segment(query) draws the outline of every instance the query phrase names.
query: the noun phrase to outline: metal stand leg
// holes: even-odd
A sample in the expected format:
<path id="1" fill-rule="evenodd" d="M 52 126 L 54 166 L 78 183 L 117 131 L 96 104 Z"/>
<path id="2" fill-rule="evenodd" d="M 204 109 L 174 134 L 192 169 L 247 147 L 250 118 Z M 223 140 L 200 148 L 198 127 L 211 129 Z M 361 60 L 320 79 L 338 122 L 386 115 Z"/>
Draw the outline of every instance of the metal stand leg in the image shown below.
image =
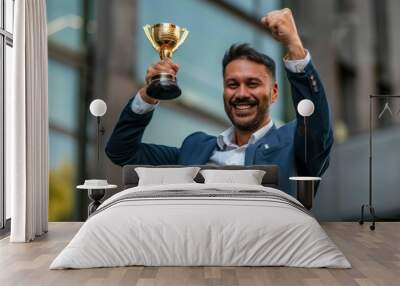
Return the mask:
<path id="1" fill-rule="evenodd" d="M 359 223 L 361 226 L 364 222 L 364 211 L 365 207 L 367 207 L 372 217 L 372 225 L 370 226 L 370 230 L 375 230 L 375 220 L 376 222 L 375 210 L 373 206 L 372 205 L 372 100 L 373 96 L 371 94 L 370 96 L 370 100 L 369 125 L 369 204 L 366 204 L 362 205 L 361 210 L 361 217 Z"/>
<path id="2" fill-rule="evenodd" d="M 105 196 L 105 189 L 89 189 L 88 191 L 88 195 L 90 199 L 92 202 L 89 204 L 88 209 L 88 216 L 89 216 L 94 212 L 95 212 L 98 207 L 99 207 L 101 203 L 101 199 Z"/>
<path id="3" fill-rule="evenodd" d="M 375 210 L 372 204 L 372 147 L 373 143 L 372 138 L 373 129 L 372 122 L 373 124 L 372 114 L 373 110 L 373 106 L 372 102 L 374 98 L 386 98 L 386 103 L 387 105 L 388 98 L 400 98 L 400 95 L 369 95 L 369 102 L 370 106 L 369 117 L 369 204 L 366 204 L 362 205 L 361 210 L 361 218 L 359 222 L 362 225 L 364 222 L 364 211 L 365 207 L 367 207 L 372 217 L 372 224 L 370 227 L 371 230 L 375 230 L 375 223 L 377 218 L 375 214 Z M 397 222 L 397 219 L 383 219 L 391 221 L 396 220 Z M 378 118 L 380 118 L 383 113 L 381 113 Z M 387 109 L 385 104 L 385 108 L 384 112 Z M 390 114 L 391 112 L 389 108 Z M 381 218 L 378 219 L 381 220 Z"/>
<path id="4" fill-rule="evenodd" d="M 373 206 L 371 204 L 370 208 L 370 212 L 372 216 L 373 219 L 372 224 L 370 227 L 371 230 L 375 230 L 375 221 L 376 219 L 375 214 L 375 210 Z"/>
<path id="5" fill-rule="evenodd" d="M 370 226 L 370 230 L 375 230 L 375 223 L 376 221 L 375 210 L 373 206 L 369 204 L 363 204 L 361 208 L 361 218 L 359 222 L 359 223 L 361 226 L 364 222 L 364 212 L 365 206 L 368 209 L 372 217 L 372 225 Z"/>
<path id="6" fill-rule="evenodd" d="M 365 205 L 362 205 L 361 210 L 361 219 L 360 219 L 359 223 L 361 226 L 364 222 L 364 211 Z"/>

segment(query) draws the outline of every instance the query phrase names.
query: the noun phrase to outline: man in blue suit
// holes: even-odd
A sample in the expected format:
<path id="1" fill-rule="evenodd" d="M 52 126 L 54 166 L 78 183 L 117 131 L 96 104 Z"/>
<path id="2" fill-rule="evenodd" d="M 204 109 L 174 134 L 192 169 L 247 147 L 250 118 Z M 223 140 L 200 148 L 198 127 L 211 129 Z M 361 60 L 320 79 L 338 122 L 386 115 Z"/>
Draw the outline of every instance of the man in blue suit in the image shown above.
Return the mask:
<path id="1" fill-rule="evenodd" d="M 202 132 L 196 132 L 185 138 L 180 148 L 145 143 L 141 141 L 144 130 L 149 123 L 158 102 L 146 94 L 146 87 L 142 88 L 128 103 L 124 109 L 106 147 L 106 153 L 114 163 L 122 166 L 128 164 L 173 165 L 194 165 L 203 164 L 234 165 L 277 164 L 280 168 L 280 188 L 293 196 L 295 188 L 288 178 L 293 175 L 312 176 L 321 176 L 329 165 L 329 155 L 333 142 L 333 137 L 329 107 L 321 80 L 311 61 L 310 53 L 303 48 L 291 11 L 286 9 L 271 12 L 262 18 L 262 23 L 271 32 L 272 36 L 286 47 L 287 53 L 284 59 L 287 74 L 291 87 L 294 107 L 303 99 L 309 99 L 315 104 L 315 110 L 308 120 L 307 161 L 304 150 L 304 130 L 303 119 L 298 113 L 296 119 L 279 128 L 275 126 L 270 116 L 270 106 L 278 99 L 278 88 L 275 76 L 275 63 L 270 57 L 255 50 L 246 44 L 230 46 L 223 59 L 224 97 L 225 110 L 233 126 L 216 137 Z M 179 66 L 168 59 L 150 66 L 147 71 L 146 79 L 163 72 L 176 75 Z"/>

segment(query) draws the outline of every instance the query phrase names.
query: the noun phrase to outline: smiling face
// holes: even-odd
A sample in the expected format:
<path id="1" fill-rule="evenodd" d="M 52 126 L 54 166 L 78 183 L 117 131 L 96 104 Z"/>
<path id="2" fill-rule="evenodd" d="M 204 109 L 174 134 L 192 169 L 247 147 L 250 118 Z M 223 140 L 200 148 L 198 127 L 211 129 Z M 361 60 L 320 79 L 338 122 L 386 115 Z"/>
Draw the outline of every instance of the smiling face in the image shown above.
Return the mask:
<path id="1" fill-rule="evenodd" d="M 230 62 L 225 68 L 224 81 L 224 104 L 225 110 L 233 125 L 238 129 L 242 131 L 251 131 L 253 132 L 266 125 L 270 119 L 270 105 L 276 101 L 278 94 L 278 88 L 276 83 L 271 74 L 264 65 L 243 58 L 239 58 Z"/>

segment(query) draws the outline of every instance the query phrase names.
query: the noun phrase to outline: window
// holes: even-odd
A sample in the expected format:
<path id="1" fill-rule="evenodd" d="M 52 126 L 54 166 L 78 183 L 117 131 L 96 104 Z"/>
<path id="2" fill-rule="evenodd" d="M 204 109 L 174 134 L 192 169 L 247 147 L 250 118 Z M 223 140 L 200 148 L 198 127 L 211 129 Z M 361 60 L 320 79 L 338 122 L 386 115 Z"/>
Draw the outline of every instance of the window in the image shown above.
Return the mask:
<path id="1" fill-rule="evenodd" d="M 47 10 L 48 32 L 48 38 L 49 42 L 59 45 L 70 50 L 78 52 L 83 49 L 82 33 L 83 21 L 83 3 L 79 0 L 65 0 L 59 1 L 55 0 L 47 1 Z"/>
<path id="2" fill-rule="evenodd" d="M 87 196 L 86 192 L 77 192 L 75 186 L 81 183 L 86 174 L 86 149 L 95 143 L 86 144 L 86 115 L 88 108 L 86 104 L 89 91 L 86 80 L 90 71 L 87 57 L 88 47 L 87 43 L 93 30 L 94 0 L 47 0 L 48 49 L 49 53 L 48 71 L 49 149 L 49 221 L 62 221 L 81 220 L 86 218 Z"/>
<path id="3" fill-rule="evenodd" d="M 1 62 L 0 71 L 0 229 L 4 230 L 0 234 L 0 235 L 4 232 L 5 226 L 9 227 L 9 220 L 11 216 L 10 207 L 10 195 L 5 188 L 5 157 L 4 159 L 5 151 L 4 143 L 5 137 L 5 126 L 4 117 L 5 111 L 4 107 L 6 98 L 11 94 L 11 87 L 10 83 L 11 79 L 12 57 L 13 33 L 14 0 L 0 0 L 0 64 Z"/>
<path id="4" fill-rule="evenodd" d="M 50 165 L 49 182 L 49 221 L 67 221 L 73 219 L 75 186 L 77 182 L 77 176 L 76 172 L 78 164 L 77 156 L 78 152 L 78 135 L 79 124 L 78 120 L 80 73 L 78 69 L 74 67 L 51 58 L 49 58 L 49 104 L 48 108 L 49 112 L 49 161 Z"/>

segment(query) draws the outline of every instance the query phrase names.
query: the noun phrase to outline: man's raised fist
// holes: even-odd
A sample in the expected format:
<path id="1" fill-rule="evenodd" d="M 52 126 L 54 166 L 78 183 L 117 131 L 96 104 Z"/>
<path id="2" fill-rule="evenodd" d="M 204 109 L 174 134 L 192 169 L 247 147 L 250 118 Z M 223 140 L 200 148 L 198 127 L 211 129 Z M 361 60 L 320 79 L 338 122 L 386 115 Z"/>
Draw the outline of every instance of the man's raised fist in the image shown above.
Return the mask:
<path id="1" fill-rule="evenodd" d="M 305 56 L 305 52 L 302 45 L 291 10 L 288 8 L 283 8 L 285 9 L 272 11 L 266 14 L 261 20 L 262 24 L 269 30 L 274 38 L 283 44 L 288 48 L 290 55 L 293 51 L 292 57 L 296 58 Z"/>

